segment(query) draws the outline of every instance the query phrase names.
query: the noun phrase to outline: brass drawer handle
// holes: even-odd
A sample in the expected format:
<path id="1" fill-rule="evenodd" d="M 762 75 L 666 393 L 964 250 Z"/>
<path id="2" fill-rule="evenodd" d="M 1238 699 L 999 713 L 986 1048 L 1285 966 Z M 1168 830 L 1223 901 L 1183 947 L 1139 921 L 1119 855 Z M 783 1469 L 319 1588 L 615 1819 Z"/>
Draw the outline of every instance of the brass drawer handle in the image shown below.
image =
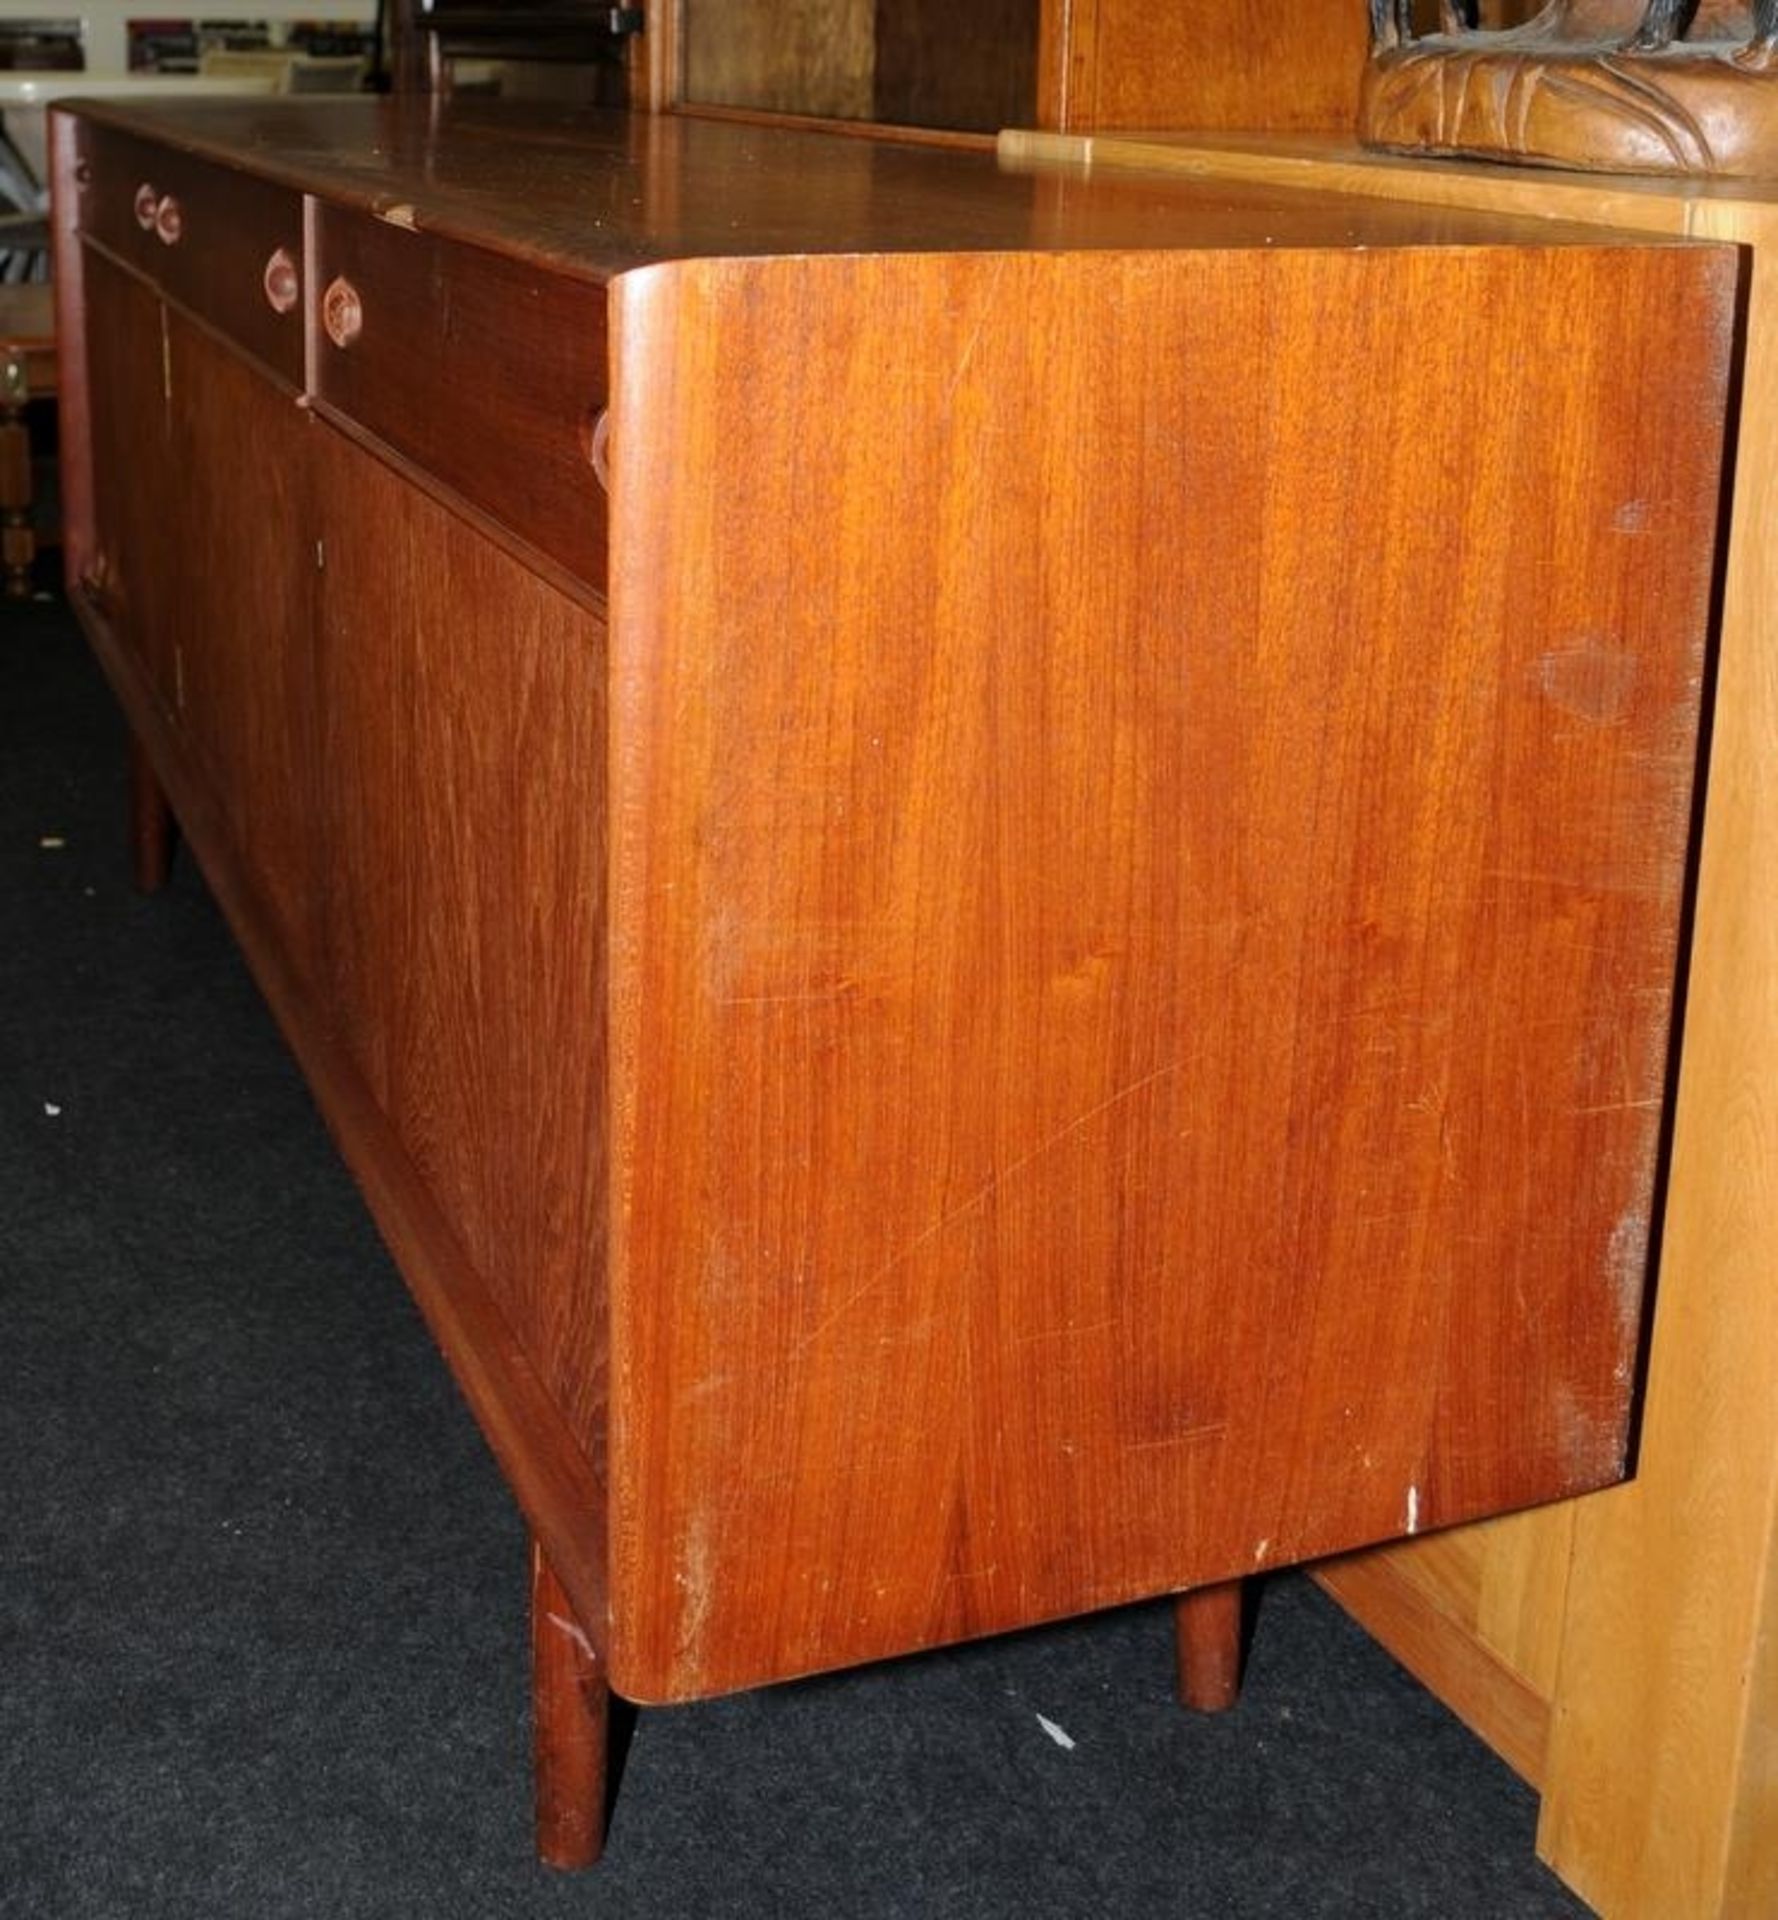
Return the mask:
<path id="1" fill-rule="evenodd" d="M 162 197 L 155 211 L 153 228 L 158 238 L 164 245 L 171 246 L 177 244 L 183 233 L 183 217 L 181 205 L 171 194 Z"/>
<path id="2" fill-rule="evenodd" d="M 287 250 L 280 246 L 268 257 L 263 274 L 263 288 L 268 304 L 279 315 L 290 313 L 297 305 L 300 297 L 300 278 L 295 261 Z"/>
<path id="3" fill-rule="evenodd" d="M 143 183 L 137 188 L 133 202 L 134 214 L 137 224 L 145 231 L 154 231 L 161 196 L 150 183 Z"/>
<path id="4" fill-rule="evenodd" d="M 363 324 L 363 311 L 359 295 L 350 282 L 342 276 L 334 279 L 327 288 L 323 297 L 322 316 L 324 329 L 331 342 L 338 348 L 346 349 L 360 336 Z"/>

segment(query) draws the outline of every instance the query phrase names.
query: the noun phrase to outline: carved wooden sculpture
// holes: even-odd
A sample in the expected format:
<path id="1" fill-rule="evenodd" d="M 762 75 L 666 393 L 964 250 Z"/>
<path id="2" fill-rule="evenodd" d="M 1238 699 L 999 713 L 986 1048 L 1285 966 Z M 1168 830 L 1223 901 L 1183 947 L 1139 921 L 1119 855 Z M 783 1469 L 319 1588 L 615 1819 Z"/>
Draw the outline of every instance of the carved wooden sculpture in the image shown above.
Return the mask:
<path id="1" fill-rule="evenodd" d="M 1452 0 L 1441 0 L 1439 32 L 1416 38 L 1410 0 L 1371 0 L 1372 51 L 1361 93 L 1359 135 L 1370 146 L 1610 171 L 1758 176 L 1778 171 L 1778 0 L 1549 0 L 1533 19 L 1501 30 L 1479 30 Z"/>

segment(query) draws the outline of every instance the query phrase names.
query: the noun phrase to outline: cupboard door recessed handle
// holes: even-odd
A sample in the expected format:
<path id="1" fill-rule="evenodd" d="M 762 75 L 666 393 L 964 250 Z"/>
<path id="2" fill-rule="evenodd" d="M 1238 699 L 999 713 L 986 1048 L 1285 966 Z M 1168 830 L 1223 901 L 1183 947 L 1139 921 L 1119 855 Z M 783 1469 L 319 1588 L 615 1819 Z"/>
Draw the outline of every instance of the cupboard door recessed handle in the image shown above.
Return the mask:
<path id="1" fill-rule="evenodd" d="M 323 298 L 322 316 L 324 329 L 332 343 L 338 348 L 348 348 L 358 337 L 363 327 L 363 310 L 358 292 L 347 279 L 340 275 L 328 285 Z"/>
<path id="2" fill-rule="evenodd" d="M 183 218 L 181 206 L 175 197 L 170 194 L 162 197 L 155 212 L 153 223 L 154 231 L 162 243 L 168 246 L 174 245 L 180 240 L 183 229 Z"/>
<path id="3" fill-rule="evenodd" d="M 161 196 L 151 184 L 143 183 L 137 188 L 133 202 L 134 214 L 138 225 L 145 231 L 154 231 Z"/>
<path id="4" fill-rule="evenodd" d="M 610 416 L 608 408 L 600 408 L 592 418 L 585 435 L 584 449 L 586 457 L 602 490 L 609 493 L 609 458 Z"/>
<path id="5" fill-rule="evenodd" d="M 287 314 L 297 306 L 300 296 L 300 279 L 295 261 L 287 250 L 281 247 L 273 251 L 266 262 L 263 275 L 263 289 L 269 305 L 277 314 Z"/>

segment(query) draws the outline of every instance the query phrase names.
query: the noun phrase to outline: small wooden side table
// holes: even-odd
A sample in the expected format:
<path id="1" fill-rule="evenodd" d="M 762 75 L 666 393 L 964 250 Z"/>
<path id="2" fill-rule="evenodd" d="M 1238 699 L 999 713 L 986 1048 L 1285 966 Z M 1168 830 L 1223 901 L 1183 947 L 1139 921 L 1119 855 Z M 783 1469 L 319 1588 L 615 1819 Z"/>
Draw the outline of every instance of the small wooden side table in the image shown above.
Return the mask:
<path id="1" fill-rule="evenodd" d="M 55 330 L 51 288 L 45 283 L 0 286 L 0 565 L 4 570 L 4 591 L 10 597 L 23 597 L 30 592 L 37 542 L 33 451 L 27 410 L 30 400 L 56 394 Z"/>

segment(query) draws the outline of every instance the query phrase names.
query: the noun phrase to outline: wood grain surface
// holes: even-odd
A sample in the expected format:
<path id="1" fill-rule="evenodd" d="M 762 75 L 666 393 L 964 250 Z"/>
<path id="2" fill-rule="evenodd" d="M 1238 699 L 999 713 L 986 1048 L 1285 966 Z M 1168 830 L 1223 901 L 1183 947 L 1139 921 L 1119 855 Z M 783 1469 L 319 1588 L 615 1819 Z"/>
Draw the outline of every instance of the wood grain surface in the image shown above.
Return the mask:
<path id="1" fill-rule="evenodd" d="M 1041 0 L 876 0 L 876 49 L 872 111 L 878 121 L 990 131 L 1029 120 L 1035 111 Z"/>
<path id="2" fill-rule="evenodd" d="M 73 362 L 82 410 L 91 409 L 86 433 L 67 443 L 77 450 L 91 449 L 90 464 L 77 453 L 70 473 L 76 510 L 68 525 L 68 571 L 131 637 L 140 664 L 159 701 L 170 710 L 177 707 L 177 639 L 170 612 L 175 583 L 169 575 L 163 505 L 158 489 L 141 484 L 143 474 L 170 474 L 173 424 L 165 393 L 163 311 L 151 290 L 98 254 L 80 249 L 80 269 L 92 308 L 106 317 L 98 326 L 61 329 L 64 359 Z"/>
<path id="3" fill-rule="evenodd" d="M 681 0 L 654 10 L 671 17 L 672 61 L 667 97 L 674 105 L 742 107 L 798 115 L 994 132 L 1004 125 L 1029 121 L 1035 112 L 1040 0 L 827 0 L 827 4 L 768 5 L 750 0 Z"/>
<path id="4" fill-rule="evenodd" d="M 1199 255 L 1187 284 L 1155 258 L 694 264 L 617 283 L 613 528 L 613 1673 L 640 1699 L 706 1692 L 1184 1586 L 1603 1483 L 1621 1471 L 1663 1093 L 1710 573 L 1734 261 L 1501 253 Z M 1439 314 L 1500 311 L 1517 327 L 1439 344 Z"/>
<path id="5" fill-rule="evenodd" d="M 1695 209 L 1698 230 L 1733 236 L 1753 249 L 1747 357 L 1706 822 L 1660 1301 L 1655 1323 L 1637 1483 L 1577 1512 L 1540 1849 L 1588 1897 L 1611 1913 L 1743 1916 L 1778 1911 L 1778 1296 L 1770 1281 L 1778 1248 L 1778 1173 L 1771 1150 L 1773 1063 L 1778 1060 L 1778 931 L 1768 879 L 1778 855 L 1778 787 L 1771 778 L 1778 714 L 1771 621 L 1778 594 L 1769 531 L 1778 485 L 1778 206 Z"/>
<path id="6" fill-rule="evenodd" d="M 302 206 L 299 194 L 235 170 L 212 167 L 159 145 L 82 126 L 76 138 L 81 230 L 117 259 L 163 287 L 193 313 L 227 333 L 234 343 L 294 387 L 302 380 L 303 332 L 300 309 L 277 312 L 264 295 L 264 275 L 270 255 L 279 248 L 294 261 L 302 256 Z M 177 209 L 178 226 L 157 229 L 153 212 L 169 202 Z"/>
<path id="7" fill-rule="evenodd" d="M 351 285 L 361 305 L 362 331 L 345 345 L 316 330 L 311 384 L 316 401 L 407 458 L 429 481 L 452 490 L 598 592 L 605 582 L 605 499 L 589 461 L 589 440 L 606 388 L 605 304 L 602 291 L 499 255 L 319 206 L 313 233 L 315 282 L 322 294 L 338 280 Z M 449 408 L 437 404 L 441 391 L 453 396 Z"/>
<path id="8" fill-rule="evenodd" d="M 1567 1502 L 1447 1530 L 1431 1538 L 1348 1555 L 1318 1564 L 1314 1577 L 1408 1670 L 1427 1685 L 1535 1789 L 1545 1786 L 1574 1504 Z"/>
<path id="9" fill-rule="evenodd" d="M 1397 198 L 1728 239 L 1753 260 L 1721 623 L 1721 644 L 1671 1177 L 1636 1481 L 1623 1489 L 1339 1565 L 1330 1582 L 1366 1625 L 1544 1789 L 1538 1850 L 1607 1920 L 1733 1920 L 1778 1909 L 1778 1676 L 1770 1652 L 1778 1642 L 1778 1423 L 1778 1298 L 1769 1282 L 1778 1253 L 1778 1164 L 1765 1146 L 1778 1126 L 1770 1091 L 1778 1082 L 1778 921 L 1768 877 L 1778 850 L 1778 682 L 1769 669 L 1778 640 L 1768 527 L 1778 491 L 1778 304 L 1773 283 L 1778 207 L 1769 184 L 1629 180 L 1392 159 L 1316 142 L 1227 147 L 1182 137 L 1094 143 L 1074 164 L 1185 168 L 1193 177 L 1337 187 Z M 1526 1757 L 1520 1739 L 1542 1718 L 1540 1750 Z"/>
<path id="10" fill-rule="evenodd" d="M 602 1634 L 605 1615 L 603 1209 L 603 843 L 604 661 L 602 624 L 396 471 L 320 424 L 301 398 L 106 256 L 62 237 L 84 291 L 65 345 L 91 395 L 86 439 L 68 446 L 73 488 L 95 511 L 69 563 L 77 603 L 151 765 L 138 785 L 165 789 L 409 1281 L 587 1631 Z"/>
<path id="11" fill-rule="evenodd" d="M 868 120 L 872 112 L 876 43 L 875 0 L 677 0 L 683 98 L 689 101 Z"/>
<path id="12" fill-rule="evenodd" d="M 304 978 L 322 978 L 321 867 L 331 855 L 319 822 L 322 798 L 317 734 L 316 641 L 319 577 L 315 541 L 303 537 L 315 507 L 308 466 L 312 427 L 294 389 L 270 381 L 177 312 L 165 316 L 162 367 L 169 432 L 165 485 L 146 486 L 139 458 L 121 471 L 153 517 L 155 550 L 151 573 L 169 599 L 166 611 L 174 652 L 174 712 L 186 746 L 224 802 L 234 840 L 281 925 L 283 942 Z M 239 634 L 250 621 L 256 644 L 243 646 Z M 215 458 L 220 445 L 235 457 Z"/>
<path id="13" fill-rule="evenodd" d="M 693 115 L 633 115 L 539 103 L 451 102 L 423 112 L 400 100 L 312 96 L 270 100 L 86 104 L 82 122 L 166 145 L 363 213 L 405 233 L 433 234 L 595 284 L 651 263 L 683 259 L 828 254 L 1221 249 L 1225 247 L 1499 245 L 1520 238 L 1540 246 L 1597 243 L 1597 233 L 1440 208 L 1385 204 L 1366 194 L 1305 193 L 1264 183 L 1044 178 L 1001 168 L 989 152 Z"/>
<path id="14" fill-rule="evenodd" d="M 1354 124 L 1369 44 L 1364 7 L 1314 4 L 1287 10 L 1263 10 L 1219 0 L 1171 0 L 1163 7 L 1136 0 L 1045 0 L 1036 123 L 1073 132 L 1096 128 L 1161 128 L 1350 131 Z"/>
<path id="15" fill-rule="evenodd" d="M 326 561 L 318 699 L 326 848 L 327 993 L 333 1025 L 593 1466 L 600 1471 L 605 1385 L 604 1230 L 605 937 L 604 872 L 605 643 L 601 626 L 370 455 L 317 431 Z"/>

